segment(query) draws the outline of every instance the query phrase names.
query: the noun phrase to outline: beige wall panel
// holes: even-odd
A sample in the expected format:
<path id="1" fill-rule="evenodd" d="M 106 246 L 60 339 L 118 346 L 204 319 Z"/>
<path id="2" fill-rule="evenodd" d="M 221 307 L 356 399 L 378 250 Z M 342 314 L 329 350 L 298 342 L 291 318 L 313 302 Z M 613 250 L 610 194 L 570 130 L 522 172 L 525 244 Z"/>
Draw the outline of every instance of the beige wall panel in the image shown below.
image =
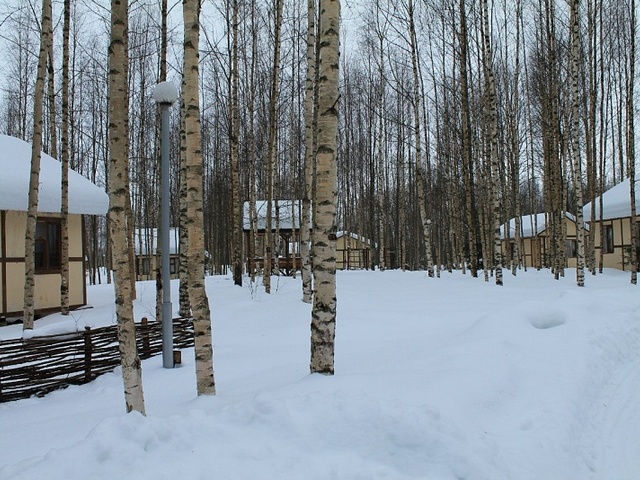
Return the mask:
<path id="1" fill-rule="evenodd" d="M 82 258 L 83 254 L 82 245 L 82 215 L 69 215 L 69 256 L 73 258 Z"/>
<path id="2" fill-rule="evenodd" d="M 6 221 L 7 254 L 7 258 L 24 258 L 26 221 L 27 216 L 26 212 L 8 211 Z"/>
<path id="3" fill-rule="evenodd" d="M 69 272 L 70 278 L 69 305 L 80 305 L 84 304 L 84 294 L 83 289 L 85 280 L 82 262 L 71 262 Z M 59 286 L 58 288 L 58 294 L 57 307 L 60 303 Z"/>
<path id="4" fill-rule="evenodd" d="M 24 263 L 7 263 L 7 310 L 10 312 L 17 312 L 23 310 L 24 287 Z"/>

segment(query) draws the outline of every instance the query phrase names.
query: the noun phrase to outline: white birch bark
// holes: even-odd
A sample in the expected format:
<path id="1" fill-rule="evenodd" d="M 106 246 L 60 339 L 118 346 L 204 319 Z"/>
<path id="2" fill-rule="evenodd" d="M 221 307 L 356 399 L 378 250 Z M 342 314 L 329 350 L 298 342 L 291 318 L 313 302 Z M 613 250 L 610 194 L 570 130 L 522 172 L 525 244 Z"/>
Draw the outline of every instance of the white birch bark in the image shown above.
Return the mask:
<path id="1" fill-rule="evenodd" d="M 318 143 L 316 167 L 316 194 L 313 217 L 314 233 L 314 263 L 313 268 L 315 291 L 313 302 L 311 328 L 311 354 L 310 369 L 311 373 L 321 373 L 330 375 L 334 374 L 334 351 L 336 316 L 336 216 L 337 194 L 337 140 L 339 84 L 340 0 L 319 0 L 320 20 L 320 57 L 318 81 Z"/>
<path id="2" fill-rule="evenodd" d="M 145 414 L 141 363 L 137 353 L 132 298 L 132 274 L 129 253 L 133 248 L 127 230 L 127 208 L 129 193 L 128 160 L 128 135 L 127 120 L 129 99 L 128 94 L 128 0 L 111 0 L 111 39 L 109 47 L 109 193 L 110 200 L 109 219 L 113 265 L 115 277 L 115 289 L 116 311 L 118 326 L 118 338 L 124 387 L 125 400 L 127 412 L 136 411 Z"/>
<path id="3" fill-rule="evenodd" d="M 311 202 L 313 191 L 313 180 L 315 160 L 315 147 L 316 131 L 314 127 L 317 109 L 315 100 L 316 54 L 316 0 L 307 0 L 308 19 L 307 42 L 307 70 L 305 100 L 305 178 L 300 228 L 301 244 L 301 255 L 302 267 L 301 274 L 302 280 L 303 302 L 312 303 L 312 264 L 310 252 L 310 245 L 312 238 L 309 226 L 311 219 Z"/>
<path id="4" fill-rule="evenodd" d="M 583 209 L 582 172 L 579 135 L 580 109 L 580 49 L 579 0 L 571 0 L 570 24 L 571 32 L 571 78 L 572 112 L 571 138 L 573 159 L 574 185 L 577 200 L 576 223 L 577 262 L 576 279 L 578 286 L 584 287 L 584 266 L 585 262 L 584 243 L 584 222 Z"/>
<path id="5" fill-rule="evenodd" d="M 184 108 L 187 199 L 187 220 L 189 244 L 188 248 L 189 262 L 189 293 L 194 325 L 194 344 L 198 395 L 215 395 L 212 334 L 209 303 L 205 288 L 205 259 L 203 217 L 203 163 L 201 151 L 201 135 L 199 93 L 199 21 L 200 7 L 199 0 L 183 0 L 184 28 L 184 69 L 183 96 L 185 104 Z"/>
<path id="6" fill-rule="evenodd" d="M 27 221 L 25 237 L 25 276 L 24 299 L 23 326 L 24 331 L 34 328 L 35 255 L 35 239 L 37 219 L 39 180 L 43 130 L 43 107 L 45 72 L 48 52 L 48 44 L 50 40 L 51 18 L 51 0 L 43 0 L 42 9 L 42 14 L 40 47 L 38 60 L 34 102 L 34 123 L 31 158 L 31 166 L 29 186 Z"/>

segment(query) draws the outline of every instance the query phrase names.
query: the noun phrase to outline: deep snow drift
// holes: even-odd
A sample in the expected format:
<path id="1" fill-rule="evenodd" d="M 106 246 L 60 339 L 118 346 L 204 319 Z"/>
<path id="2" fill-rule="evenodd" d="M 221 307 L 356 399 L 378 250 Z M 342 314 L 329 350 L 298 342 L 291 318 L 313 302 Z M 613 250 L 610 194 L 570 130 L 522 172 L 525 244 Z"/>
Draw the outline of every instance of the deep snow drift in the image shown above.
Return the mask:
<path id="1" fill-rule="evenodd" d="M 162 369 L 160 356 L 143 363 L 147 416 L 125 414 L 120 371 L 103 376 L 91 384 L 55 392 L 47 396 L 0 404 L 0 479 L 318 479 L 505 479 L 526 480 L 637 479 L 640 471 L 640 288 L 629 285 L 629 273 L 613 271 L 587 279 L 587 288 L 575 287 L 575 270 L 568 270 L 566 278 L 555 282 L 548 271 L 519 272 L 517 278 L 506 274 L 503 288 L 455 272 L 433 280 L 421 272 L 340 272 L 338 276 L 338 316 L 335 377 L 308 375 L 310 306 L 301 303 L 300 279 L 273 278 L 273 295 L 266 295 L 261 287 L 235 287 L 230 277 L 209 277 L 207 284 L 212 309 L 217 397 L 196 398 L 193 350 L 183 352 L 183 366 L 172 370 Z M 89 287 L 91 309 L 74 312 L 74 318 L 62 321 L 58 315 L 39 320 L 35 328 L 44 332 L 115 322 L 111 285 Z M 152 316 L 154 309 L 153 281 L 139 283 L 135 317 Z M 0 338 L 19 335 L 19 326 L 0 328 Z"/>

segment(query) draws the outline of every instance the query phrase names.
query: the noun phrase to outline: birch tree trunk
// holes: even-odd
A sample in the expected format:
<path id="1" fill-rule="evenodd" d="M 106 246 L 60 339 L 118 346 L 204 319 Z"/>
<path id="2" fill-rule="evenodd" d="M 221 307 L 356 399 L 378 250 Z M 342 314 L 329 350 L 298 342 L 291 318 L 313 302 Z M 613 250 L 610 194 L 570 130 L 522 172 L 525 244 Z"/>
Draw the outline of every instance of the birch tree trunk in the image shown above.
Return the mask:
<path id="1" fill-rule="evenodd" d="M 199 0 L 183 0 L 184 29 L 184 80 L 182 93 L 185 104 L 184 108 L 187 199 L 187 217 L 189 244 L 189 294 L 193 317 L 197 388 L 198 395 L 215 394 L 211 325 L 209 304 L 205 288 L 205 258 L 203 218 L 203 163 L 201 149 L 201 132 L 199 94 L 199 23 L 200 5 Z"/>
<path id="2" fill-rule="evenodd" d="M 584 228 L 582 178 L 582 173 L 579 138 L 580 134 L 579 124 L 580 120 L 580 49 L 579 0 L 572 0 L 571 5 L 570 27 L 571 29 L 571 66 L 572 112 L 571 138 L 574 169 L 574 185 L 577 202 L 576 221 L 577 264 L 576 277 L 577 284 L 580 288 L 584 286 L 584 265 L 585 261 L 584 244 Z"/>
<path id="3" fill-rule="evenodd" d="M 263 281 L 266 293 L 271 293 L 271 282 L 272 262 L 274 243 L 274 238 L 272 228 L 272 213 L 274 197 L 274 176 L 277 171 L 276 165 L 277 157 L 277 127 L 278 123 L 277 112 L 279 89 L 281 46 L 280 43 L 283 9 L 283 0 L 276 0 L 275 6 L 276 8 L 274 42 L 275 40 L 269 116 L 269 140 L 267 185 L 266 220 L 266 229 L 264 263 L 264 276 Z"/>
<path id="4" fill-rule="evenodd" d="M 500 212 L 499 189 L 499 177 L 498 134 L 495 78 L 492 65 L 493 59 L 489 28 L 487 0 L 482 0 L 482 13 L 483 25 L 484 67 L 488 93 L 488 109 L 487 114 L 489 125 L 488 124 L 490 158 L 491 166 L 491 191 L 492 207 L 491 224 L 493 232 L 493 254 L 495 265 L 495 281 L 498 286 L 503 285 L 502 264 L 500 233 Z"/>
<path id="5" fill-rule="evenodd" d="M 336 215 L 337 193 L 337 141 L 339 86 L 340 0 L 319 0 L 320 21 L 319 53 L 320 57 L 318 81 L 318 142 L 316 172 L 316 194 L 313 219 L 314 231 L 314 262 L 313 269 L 315 289 L 313 304 L 311 326 L 311 352 L 310 369 L 311 373 L 334 374 L 334 351 L 336 316 Z"/>
<path id="6" fill-rule="evenodd" d="M 231 212 L 232 218 L 231 225 L 232 231 L 233 273 L 234 285 L 242 286 L 243 263 L 242 258 L 242 231 L 240 205 L 239 147 L 238 86 L 239 82 L 238 61 L 238 0 L 232 0 L 232 39 L 231 60 L 230 123 L 230 154 L 231 176 Z"/>
<path id="7" fill-rule="evenodd" d="M 128 161 L 128 134 L 127 121 L 129 97 L 128 86 L 128 0 L 111 0 L 111 39 L 109 47 L 109 186 L 110 207 L 109 211 L 111 243 L 115 283 L 116 312 L 118 325 L 118 337 L 127 412 L 136 411 L 145 414 L 141 363 L 137 353 L 132 300 L 131 265 L 129 261 L 129 251 L 134 248 L 127 233 L 127 208 L 129 192 Z"/>
<path id="8" fill-rule="evenodd" d="M 471 126 L 471 115 L 469 97 L 468 74 L 468 39 L 465 0 L 460 0 L 460 33 L 459 37 L 461 93 L 462 109 L 462 136 L 463 158 L 463 172 L 466 194 L 466 219 L 469 238 L 469 267 L 472 277 L 477 278 L 478 274 L 477 249 L 477 234 L 475 216 L 475 209 L 474 164 L 472 155 Z"/>
<path id="9" fill-rule="evenodd" d="M 317 138 L 314 119 L 317 118 L 317 107 L 315 99 L 315 85 L 317 56 L 316 51 L 316 0 L 307 0 L 308 19 L 307 42 L 307 68 L 305 102 L 305 168 L 304 189 L 302 203 L 302 211 L 300 225 L 302 271 L 301 269 L 303 302 L 312 303 L 312 265 L 310 251 L 311 234 L 309 228 L 311 220 L 311 202 L 313 190 L 313 181 L 316 157 L 316 142 Z"/>
<path id="10" fill-rule="evenodd" d="M 249 90 L 248 94 L 249 112 L 249 130 L 248 134 L 249 138 L 249 216 L 250 226 L 248 252 L 250 276 L 251 283 L 255 282 L 256 278 L 256 249 L 257 231 L 256 190 L 256 150 L 255 127 L 255 113 L 256 109 L 255 98 L 256 71 L 257 55 L 257 31 L 255 5 L 255 0 L 251 0 L 251 29 L 252 49 L 249 76 Z"/>
<path id="11" fill-rule="evenodd" d="M 384 122 L 385 115 L 384 111 L 385 107 L 385 84 L 384 41 L 384 36 L 382 32 L 378 30 L 379 54 L 379 82 L 377 102 L 378 112 L 377 158 L 376 185 L 377 183 L 376 199 L 378 210 L 379 247 L 380 251 L 379 260 L 379 268 L 382 272 L 387 268 L 386 259 L 386 239 L 385 232 L 387 227 L 387 223 L 385 205 L 385 160 L 384 156 L 386 151 L 385 147 Z M 376 3 L 376 19 L 379 20 L 380 10 L 379 3 Z"/>
<path id="12" fill-rule="evenodd" d="M 61 178 L 62 182 L 61 203 L 61 286 L 60 290 L 61 296 L 61 313 L 66 316 L 69 312 L 69 245 L 68 222 L 69 198 L 69 184 L 68 180 L 69 172 L 69 60 L 70 34 L 70 0 L 64 0 L 63 41 L 62 91 L 61 140 Z"/>
<path id="13" fill-rule="evenodd" d="M 180 227 L 179 236 L 179 277 L 180 281 L 179 292 L 179 312 L 182 317 L 189 317 L 191 314 L 191 306 L 189 296 L 189 233 L 187 213 L 187 199 L 186 146 L 185 123 L 185 109 L 184 96 L 181 100 L 180 131 L 180 157 L 179 180 L 179 223 Z M 183 76 L 182 91 L 185 89 Z"/>
<path id="14" fill-rule="evenodd" d="M 638 228 L 636 216 L 635 181 L 635 136 L 634 113 L 635 57 L 636 21 L 635 0 L 631 0 L 630 11 L 630 30 L 629 75 L 627 82 L 627 102 L 626 106 L 627 116 L 627 161 L 629 173 L 630 189 L 630 203 L 631 217 L 630 221 L 631 231 L 631 284 L 637 285 L 638 257 Z"/>
<path id="15" fill-rule="evenodd" d="M 418 200 L 425 244 L 427 267 L 429 277 L 434 277 L 431 240 L 431 221 L 428 217 L 425 187 L 425 182 L 422 171 L 421 125 L 420 124 L 420 100 L 419 87 L 420 83 L 419 79 L 417 43 L 414 20 L 413 0 L 409 0 L 408 5 L 409 29 L 412 62 L 413 80 L 414 126 L 416 174 L 416 178 L 418 194 Z"/>
<path id="16" fill-rule="evenodd" d="M 35 239 L 37 219 L 39 180 L 43 131 L 43 105 L 45 74 L 51 25 L 51 0 L 43 0 L 42 7 L 42 14 L 40 47 L 38 60 L 34 102 L 34 123 L 31 158 L 31 166 L 29 186 L 27 221 L 25 239 L 25 276 L 23 330 L 29 330 L 34 328 L 35 254 Z"/>

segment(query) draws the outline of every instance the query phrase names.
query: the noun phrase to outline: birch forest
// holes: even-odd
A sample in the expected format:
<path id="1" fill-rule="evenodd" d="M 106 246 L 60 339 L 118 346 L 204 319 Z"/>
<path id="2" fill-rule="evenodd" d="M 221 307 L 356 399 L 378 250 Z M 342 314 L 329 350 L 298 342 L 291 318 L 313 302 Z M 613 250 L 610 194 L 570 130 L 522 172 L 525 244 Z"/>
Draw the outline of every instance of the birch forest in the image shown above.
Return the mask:
<path id="1" fill-rule="evenodd" d="M 337 229 L 370 239 L 378 246 L 372 263 L 382 268 L 423 269 L 436 277 L 442 269 L 457 269 L 498 282 L 522 263 L 518 249 L 500 251 L 500 225 L 512 218 L 544 212 L 548 215 L 553 247 L 540 267 L 550 267 L 556 276 L 564 274 L 566 233 L 562 220 L 568 212 L 584 223 L 596 218 L 582 218 L 582 206 L 628 177 L 635 180 L 635 66 L 636 6 L 634 0 L 353 0 L 342 2 L 337 159 Z M 201 134 L 204 245 L 207 273 L 246 272 L 246 258 L 255 246 L 242 244 L 242 202 L 260 199 L 313 199 L 313 156 L 306 155 L 306 121 L 309 105 L 308 64 L 319 61 L 307 46 L 320 14 L 301 0 L 204 0 L 201 6 L 199 52 L 199 99 Z M 150 92 L 164 78 L 179 87 L 184 80 L 182 3 L 138 0 L 128 6 L 128 143 L 131 220 L 136 228 L 159 227 L 159 114 Z M 70 0 L 68 103 L 64 129 L 69 166 L 106 189 L 109 181 L 109 82 L 110 4 L 102 0 Z M 30 0 L 1 0 L 0 132 L 32 142 L 42 5 Z M 42 149 L 50 154 L 62 132 L 63 1 L 52 4 L 51 50 L 46 71 L 43 106 Z M 85 226 L 87 257 L 91 283 L 110 281 L 112 255 L 106 218 L 88 217 Z M 180 213 L 180 107 L 171 108 L 172 226 L 184 226 Z M 598 272 L 593 229 L 577 237 L 584 271 Z M 318 16 L 309 23 L 308 11 Z"/>

